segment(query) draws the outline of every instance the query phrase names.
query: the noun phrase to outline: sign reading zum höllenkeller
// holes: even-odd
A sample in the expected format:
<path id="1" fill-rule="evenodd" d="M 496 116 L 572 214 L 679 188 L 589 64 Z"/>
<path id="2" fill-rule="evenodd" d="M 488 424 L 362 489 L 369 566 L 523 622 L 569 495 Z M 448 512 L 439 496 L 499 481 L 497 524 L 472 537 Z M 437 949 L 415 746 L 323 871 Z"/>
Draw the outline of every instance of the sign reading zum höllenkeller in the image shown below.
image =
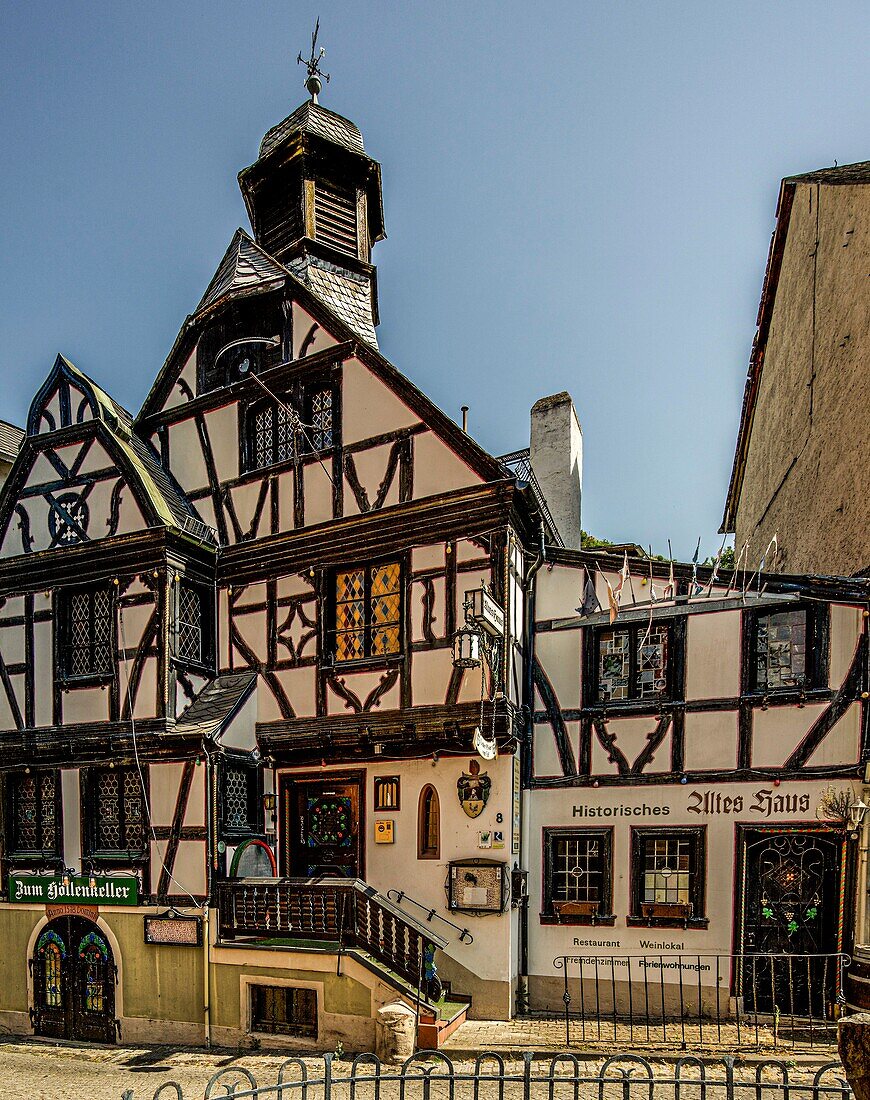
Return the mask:
<path id="1" fill-rule="evenodd" d="M 98 877 L 94 879 L 84 876 L 68 878 L 66 885 L 60 875 L 23 875 L 9 878 L 9 902 L 37 904 L 43 903 L 56 904 L 74 903 L 95 905 L 134 906 L 138 904 L 138 880 L 135 876 Z"/>

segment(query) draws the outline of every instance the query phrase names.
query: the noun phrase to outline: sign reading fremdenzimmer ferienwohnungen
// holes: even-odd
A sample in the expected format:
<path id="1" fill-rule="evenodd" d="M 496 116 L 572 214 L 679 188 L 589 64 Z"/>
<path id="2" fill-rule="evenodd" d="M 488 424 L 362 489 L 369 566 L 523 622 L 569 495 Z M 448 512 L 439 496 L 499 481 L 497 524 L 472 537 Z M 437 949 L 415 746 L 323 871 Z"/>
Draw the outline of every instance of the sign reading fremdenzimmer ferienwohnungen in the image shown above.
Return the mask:
<path id="1" fill-rule="evenodd" d="M 68 879 L 66 885 L 62 877 L 53 875 L 29 875 L 9 878 L 9 902 L 40 904 L 45 903 L 63 904 L 74 903 L 132 906 L 138 905 L 138 880 L 133 875 L 91 879 L 83 876 Z"/>

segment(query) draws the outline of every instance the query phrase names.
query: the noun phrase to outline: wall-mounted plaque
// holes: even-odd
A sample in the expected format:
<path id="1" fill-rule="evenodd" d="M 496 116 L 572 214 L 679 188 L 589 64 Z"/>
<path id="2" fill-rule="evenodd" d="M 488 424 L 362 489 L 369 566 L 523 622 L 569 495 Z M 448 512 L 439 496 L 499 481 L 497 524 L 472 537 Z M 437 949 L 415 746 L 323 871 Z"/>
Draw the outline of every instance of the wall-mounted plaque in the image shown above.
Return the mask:
<path id="1" fill-rule="evenodd" d="M 203 927 L 201 918 L 175 915 L 166 916 L 144 916 L 144 939 L 147 944 L 202 947 L 203 937 Z"/>
<path id="2" fill-rule="evenodd" d="M 506 863 L 479 857 L 449 863 L 447 884 L 448 906 L 450 910 L 499 913 L 506 908 L 508 900 L 508 869 Z"/>

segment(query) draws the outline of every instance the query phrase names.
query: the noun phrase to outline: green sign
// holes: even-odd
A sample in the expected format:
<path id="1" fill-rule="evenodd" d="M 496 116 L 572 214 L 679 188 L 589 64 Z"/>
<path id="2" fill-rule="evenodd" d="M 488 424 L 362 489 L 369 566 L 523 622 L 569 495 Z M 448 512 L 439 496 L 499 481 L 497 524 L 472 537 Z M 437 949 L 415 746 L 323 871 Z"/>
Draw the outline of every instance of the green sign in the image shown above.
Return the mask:
<path id="1" fill-rule="evenodd" d="M 15 903 L 133 906 L 138 905 L 138 879 L 134 876 L 97 877 L 93 878 L 83 876 L 70 878 L 65 882 L 60 875 L 23 875 L 9 877 L 8 900 Z"/>

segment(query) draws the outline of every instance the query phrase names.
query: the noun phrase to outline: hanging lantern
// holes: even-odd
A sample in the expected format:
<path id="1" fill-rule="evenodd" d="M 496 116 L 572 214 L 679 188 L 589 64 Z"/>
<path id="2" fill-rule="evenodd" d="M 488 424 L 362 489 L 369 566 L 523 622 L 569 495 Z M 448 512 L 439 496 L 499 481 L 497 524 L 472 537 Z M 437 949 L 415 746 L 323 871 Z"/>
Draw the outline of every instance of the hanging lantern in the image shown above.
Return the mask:
<path id="1" fill-rule="evenodd" d="M 481 639 L 479 633 L 466 624 L 455 635 L 453 646 L 453 663 L 455 668 L 472 668 L 479 667 L 481 663 Z"/>

